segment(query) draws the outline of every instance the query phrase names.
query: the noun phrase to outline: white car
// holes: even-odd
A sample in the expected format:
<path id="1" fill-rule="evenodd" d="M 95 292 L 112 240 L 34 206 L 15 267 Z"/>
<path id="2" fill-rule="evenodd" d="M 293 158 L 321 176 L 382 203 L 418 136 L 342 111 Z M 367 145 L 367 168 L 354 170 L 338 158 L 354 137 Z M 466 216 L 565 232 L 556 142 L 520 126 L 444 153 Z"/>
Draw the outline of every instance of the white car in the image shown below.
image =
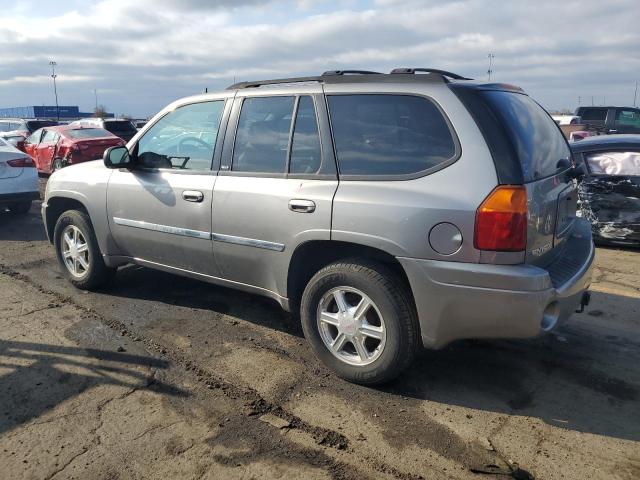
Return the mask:
<path id="1" fill-rule="evenodd" d="M 569 125 L 580 124 L 581 122 L 581 118 L 580 116 L 572 115 L 552 115 L 552 117 L 557 124 L 560 125 Z"/>
<path id="2" fill-rule="evenodd" d="M 0 211 L 4 211 L 7 207 L 13 213 L 25 214 L 30 210 L 32 201 L 39 198 L 38 183 L 38 175 L 33 161 L 30 156 L 19 150 L 0 137 Z"/>

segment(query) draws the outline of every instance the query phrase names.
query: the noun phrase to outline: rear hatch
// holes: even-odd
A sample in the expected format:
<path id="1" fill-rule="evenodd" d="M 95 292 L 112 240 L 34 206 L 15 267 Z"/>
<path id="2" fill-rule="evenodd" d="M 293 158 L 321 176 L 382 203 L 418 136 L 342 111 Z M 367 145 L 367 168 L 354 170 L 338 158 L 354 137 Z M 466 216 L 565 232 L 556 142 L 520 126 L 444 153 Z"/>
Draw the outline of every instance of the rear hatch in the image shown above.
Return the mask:
<path id="1" fill-rule="evenodd" d="M 472 96 L 456 91 L 477 121 L 492 151 L 500 184 L 523 184 L 527 191 L 528 223 L 525 262 L 542 266 L 549 265 L 562 251 L 562 246 L 571 233 L 576 216 L 577 198 L 576 183 L 570 173 L 572 163 L 570 149 L 558 126 L 542 107 L 517 87 L 506 88 L 500 85 L 477 86 Z"/>

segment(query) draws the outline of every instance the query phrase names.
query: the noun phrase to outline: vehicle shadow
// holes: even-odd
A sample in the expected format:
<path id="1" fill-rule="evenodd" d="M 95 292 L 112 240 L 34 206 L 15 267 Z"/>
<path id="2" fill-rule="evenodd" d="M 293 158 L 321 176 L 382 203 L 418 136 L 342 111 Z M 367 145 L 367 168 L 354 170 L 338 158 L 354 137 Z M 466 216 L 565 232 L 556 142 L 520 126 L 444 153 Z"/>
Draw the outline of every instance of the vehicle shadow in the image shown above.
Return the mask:
<path id="1" fill-rule="evenodd" d="M 47 240 L 39 210 L 39 203 L 34 202 L 29 213 L 25 215 L 15 214 L 5 211 L 0 208 L 0 240 L 19 241 L 42 241 Z"/>
<path id="2" fill-rule="evenodd" d="M 9 372 L 0 375 L 0 434 L 40 416 L 61 403 L 95 386 L 108 384 L 132 388 L 142 388 L 172 396 L 187 396 L 188 393 L 156 379 L 140 368 L 165 369 L 170 365 L 166 361 L 149 357 L 89 348 L 82 348 L 16 341 L 0 340 L 0 370 Z"/>
<path id="3" fill-rule="evenodd" d="M 381 389 L 388 393 L 424 400 L 500 413 L 538 418 L 549 424 L 562 428 L 640 442 L 640 416 L 638 412 L 640 397 L 640 336 L 628 337 L 627 330 L 618 329 L 604 311 L 592 309 L 584 320 L 581 315 L 575 315 L 553 333 L 535 339 L 500 341 L 481 340 L 457 342 L 440 351 L 423 351 L 409 370 L 393 383 Z M 640 312 L 640 299 L 608 294 L 598 293 L 604 303 L 612 303 L 625 312 Z"/>
<path id="4" fill-rule="evenodd" d="M 191 309 L 205 310 L 215 313 L 233 316 L 254 324 L 277 330 L 298 337 L 303 338 L 302 329 L 298 321 L 293 320 L 291 316 L 282 310 L 276 302 L 268 298 L 171 274 L 133 265 L 119 268 L 117 276 L 118 281 L 106 288 L 105 293 L 131 299 L 158 302 L 173 306 L 185 307 Z"/>
<path id="5" fill-rule="evenodd" d="M 440 351 L 422 351 L 409 369 L 397 381 L 372 391 L 505 414 L 535 417 L 557 427 L 632 440 L 640 441 L 640 418 L 637 414 L 637 406 L 640 399 L 640 336 L 631 339 L 615 326 L 619 319 L 610 326 L 609 314 L 592 308 L 591 314 L 576 315 L 553 333 L 536 339 L 503 341 L 495 340 L 459 341 Z M 278 330 L 290 335 L 302 337 L 300 325 L 292 316 L 282 312 L 276 303 L 268 299 L 141 267 L 129 266 L 119 270 L 117 285 L 109 288 L 108 293 L 126 298 L 146 300 L 225 314 L 264 327 Z M 593 306 L 614 305 L 618 312 L 640 312 L 640 299 L 600 293 Z M 311 350 L 304 345 L 300 354 L 312 356 Z"/>

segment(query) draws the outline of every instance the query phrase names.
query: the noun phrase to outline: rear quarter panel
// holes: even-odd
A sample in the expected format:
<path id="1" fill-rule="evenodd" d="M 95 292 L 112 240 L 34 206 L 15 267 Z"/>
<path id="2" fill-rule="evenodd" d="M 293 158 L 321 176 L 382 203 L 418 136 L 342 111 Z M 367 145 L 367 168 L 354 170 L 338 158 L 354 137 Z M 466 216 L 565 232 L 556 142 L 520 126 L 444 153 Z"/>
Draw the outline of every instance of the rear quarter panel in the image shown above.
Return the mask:
<path id="1" fill-rule="evenodd" d="M 473 247 L 476 209 L 497 184 L 497 177 L 493 160 L 480 131 L 466 109 L 445 84 L 398 85 L 369 85 L 337 86 L 336 93 L 390 93 L 427 96 L 437 103 L 445 113 L 454 129 L 460 143 L 460 155 L 457 161 L 442 169 L 422 177 L 409 180 L 341 180 L 333 203 L 332 239 L 363 244 L 386 251 L 394 256 L 465 262 L 481 262 L 480 252 Z M 458 251 L 449 255 L 443 255 L 430 248 L 429 233 L 434 226 L 442 222 L 454 223 L 462 233 L 462 245 Z M 335 86 L 325 85 L 325 92 L 329 96 Z"/>

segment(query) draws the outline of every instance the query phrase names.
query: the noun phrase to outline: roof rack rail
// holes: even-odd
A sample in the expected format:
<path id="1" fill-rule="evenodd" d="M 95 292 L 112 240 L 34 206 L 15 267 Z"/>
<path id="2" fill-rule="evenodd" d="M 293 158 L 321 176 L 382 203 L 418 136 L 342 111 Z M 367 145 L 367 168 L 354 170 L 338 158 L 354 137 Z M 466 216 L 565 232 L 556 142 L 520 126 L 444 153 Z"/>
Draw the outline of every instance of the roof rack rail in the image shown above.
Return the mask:
<path id="1" fill-rule="evenodd" d="M 364 70 L 328 70 L 330 71 L 326 71 L 321 75 L 324 76 L 347 75 L 348 74 L 360 74 L 364 75 L 369 74 L 381 74 L 381 72 L 372 71 Z"/>
<path id="2" fill-rule="evenodd" d="M 254 88 L 266 85 L 286 84 L 291 83 L 319 82 L 322 81 L 321 77 L 313 76 L 311 77 L 298 77 L 278 79 L 265 80 L 251 81 L 239 82 L 229 86 L 227 90 L 239 89 L 248 88 Z"/>
<path id="3" fill-rule="evenodd" d="M 450 72 L 438 69 L 426 68 L 396 68 L 389 73 L 394 74 L 414 74 L 417 72 L 433 73 L 437 74 L 457 80 L 472 80 L 472 79 Z"/>

